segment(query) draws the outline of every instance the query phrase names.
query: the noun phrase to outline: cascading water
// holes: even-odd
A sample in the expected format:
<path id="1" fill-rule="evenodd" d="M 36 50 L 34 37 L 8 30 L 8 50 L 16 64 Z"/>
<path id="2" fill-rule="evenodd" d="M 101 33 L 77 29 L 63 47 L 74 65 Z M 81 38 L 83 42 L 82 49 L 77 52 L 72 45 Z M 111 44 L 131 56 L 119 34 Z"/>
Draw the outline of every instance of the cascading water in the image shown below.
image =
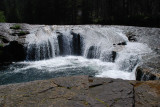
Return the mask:
<path id="1" fill-rule="evenodd" d="M 27 48 L 27 60 L 38 60 L 47 59 L 58 56 L 73 55 L 79 55 L 90 58 L 95 58 L 100 59 L 108 54 L 105 54 L 114 50 L 112 49 L 115 48 L 113 44 L 117 44 L 123 42 L 128 42 L 127 37 L 119 33 L 116 29 L 110 28 L 99 28 L 98 31 L 96 27 L 86 26 L 82 27 L 78 26 L 73 27 L 69 26 L 55 26 L 49 27 L 51 26 L 46 26 L 46 27 L 38 29 L 37 31 L 27 36 L 26 41 L 28 45 Z"/>
<path id="2" fill-rule="evenodd" d="M 27 54 L 25 62 L 21 62 L 11 65 L 12 74 L 16 75 L 21 75 L 25 76 L 20 79 L 15 80 L 15 82 L 23 81 L 30 81 L 40 79 L 44 79 L 62 76 L 81 75 L 87 75 L 101 77 L 118 78 L 130 80 L 135 80 L 135 69 L 138 63 L 140 62 L 141 56 L 151 52 L 147 45 L 140 43 L 133 42 L 129 42 L 127 37 L 122 33 L 122 31 L 117 28 L 112 27 L 94 26 L 43 26 L 45 27 L 40 27 L 31 31 L 30 30 L 31 34 L 27 35 L 26 40 L 26 54 Z M 12 83 L 11 81 L 7 83 Z M 5 84 L 4 82 L 0 84 Z M 8 78 L 10 77 L 5 77 Z"/>

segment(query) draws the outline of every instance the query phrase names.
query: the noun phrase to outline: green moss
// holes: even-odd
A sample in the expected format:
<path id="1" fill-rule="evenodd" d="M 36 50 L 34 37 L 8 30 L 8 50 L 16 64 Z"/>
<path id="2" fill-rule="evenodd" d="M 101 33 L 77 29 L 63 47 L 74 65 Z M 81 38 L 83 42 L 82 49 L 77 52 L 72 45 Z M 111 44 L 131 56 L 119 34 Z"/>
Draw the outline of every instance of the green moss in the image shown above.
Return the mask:
<path id="1" fill-rule="evenodd" d="M 26 32 L 22 31 L 20 31 L 18 35 L 20 36 L 28 34 Z"/>
<path id="2" fill-rule="evenodd" d="M 97 98 L 95 99 L 100 102 L 106 106 L 107 107 L 109 107 L 109 105 L 103 101 Z"/>
<path id="3" fill-rule="evenodd" d="M 16 30 L 21 29 L 21 26 L 19 25 L 15 25 L 9 28 L 11 29 L 15 29 Z"/>
<path id="4" fill-rule="evenodd" d="M 16 35 L 20 36 L 23 36 L 29 34 L 31 32 L 26 31 L 22 31 L 21 29 L 21 31 L 13 33 L 12 32 L 12 36 L 18 36 Z"/>

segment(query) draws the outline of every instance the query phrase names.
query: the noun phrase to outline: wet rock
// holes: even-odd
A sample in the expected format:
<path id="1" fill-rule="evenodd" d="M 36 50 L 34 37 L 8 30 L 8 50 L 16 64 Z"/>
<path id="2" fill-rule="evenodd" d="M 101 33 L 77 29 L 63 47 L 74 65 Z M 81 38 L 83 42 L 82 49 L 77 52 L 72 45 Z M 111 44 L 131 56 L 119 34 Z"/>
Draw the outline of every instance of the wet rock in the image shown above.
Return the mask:
<path id="1" fill-rule="evenodd" d="M 158 74 L 153 73 L 151 69 L 148 68 L 144 68 L 138 67 L 136 71 L 136 80 L 141 81 L 155 80 L 156 80 L 160 79 L 160 75 Z"/>
<path id="2" fill-rule="evenodd" d="M 64 46 L 63 39 L 63 34 L 61 33 L 57 33 L 60 35 L 57 36 L 59 47 L 60 53 L 58 54 L 63 55 L 64 55 L 64 51 L 63 44 Z"/>
<path id="3" fill-rule="evenodd" d="M 73 32 L 70 33 L 73 35 L 72 42 L 72 54 L 75 55 L 82 55 L 83 39 L 80 35 L 81 34 L 77 34 Z"/>
<path id="4" fill-rule="evenodd" d="M 113 51 L 107 51 L 109 52 L 105 51 L 106 52 L 102 53 L 101 58 L 102 61 L 109 62 L 114 62 L 116 58 L 117 54 L 117 52 Z"/>
<path id="5" fill-rule="evenodd" d="M 130 32 L 127 32 L 126 35 L 127 36 L 129 41 L 134 42 L 138 41 L 137 40 L 136 37 L 137 36 Z"/>
<path id="6" fill-rule="evenodd" d="M 116 44 L 118 45 L 127 45 L 127 43 L 125 42 L 121 42 L 121 43 Z"/>
<path id="7" fill-rule="evenodd" d="M 58 33 L 57 40 L 58 38 L 59 51 L 59 55 L 63 56 L 67 55 L 71 55 L 72 54 L 72 50 L 70 49 L 72 49 L 71 44 L 68 38 L 62 33 Z"/>
<path id="8" fill-rule="evenodd" d="M 160 56 L 156 56 L 148 60 L 137 68 L 136 71 L 136 80 L 140 81 L 155 80 L 160 80 Z"/>
<path id="9" fill-rule="evenodd" d="M 96 58 L 96 59 L 100 58 L 101 50 L 100 52 L 100 47 L 96 46 L 91 46 L 91 48 L 90 46 L 87 54 L 87 58 L 92 59 Z"/>

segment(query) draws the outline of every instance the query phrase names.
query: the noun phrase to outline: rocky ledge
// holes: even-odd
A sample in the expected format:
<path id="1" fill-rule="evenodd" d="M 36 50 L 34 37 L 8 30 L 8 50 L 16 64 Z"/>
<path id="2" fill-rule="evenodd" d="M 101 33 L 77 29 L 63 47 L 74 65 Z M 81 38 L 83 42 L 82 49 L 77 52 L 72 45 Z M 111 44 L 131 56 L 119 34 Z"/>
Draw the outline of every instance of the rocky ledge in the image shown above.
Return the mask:
<path id="1" fill-rule="evenodd" d="M 144 82 L 130 81 L 120 80 L 100 78 L 96 78 L 85 76 L 76 76 L 74 77 L 70 77 L 58 78 L 47 80 L 43 80 L 31 82 L 27 83 L 15 84 L 0 86 L 0 106 L 3 107 L 147 107 L 160 107 L 160 81 L 152 81 Z"/>
<path id="2" fill-rule="evenodd" d="M 26 56 L 26 54 L 25 50 L 26 46 L 25 39 L 28 34 L 30 34 L 31 30 L 34 29 L 39 28 L 45 25 L 32 25 L 21 23 L 0 23 L 0 67 L 1 65 L 10 64 L 12 62 L 21 61 L 25 60 Z"/>
<path id="3" fill-rule="evenodd" d="M 26 35 L 29 34 L 29 28 L 28 30 L 29 26 L 28 28 L 29 25 L 25 24 L 16 24 L 12 23 L 14 24 L 6 23 L 0 23 L 0 66 L 5 64 L 9 64 L 14 61 L 21 61 L 25 59 L 25 55 L 24 46 Z"/>

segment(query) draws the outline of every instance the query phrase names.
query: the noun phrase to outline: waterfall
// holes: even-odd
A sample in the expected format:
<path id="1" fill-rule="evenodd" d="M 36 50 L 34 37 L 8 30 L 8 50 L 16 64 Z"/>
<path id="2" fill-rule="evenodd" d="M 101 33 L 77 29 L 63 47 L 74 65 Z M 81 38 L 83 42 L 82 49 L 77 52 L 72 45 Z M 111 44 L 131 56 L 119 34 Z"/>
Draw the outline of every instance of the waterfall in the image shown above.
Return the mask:
<path id="1" fill-rule="evenodd" d="M 135 71 L 137 67 L 141 62 L 143 56 L 150 54 L 152 52 L 150 48 L 145 44 L 136 42 L 130 42 L 123 32 L 123 31 L 116 27 L 112 26 L 91 26 L 87 25 L 77 26 L 52 26 L 36 25 L 32 25 L 30 32 L 25 38 L 26 60 L 22 62 L 16 62 L 10 65 L 3 69 L 0 69 L 1 74 L 0 77 L 1 82 L 0 84 L 4 84 L 20 82 L 24 82 L 36 80 L 40 80 L 59 77 L 67 76 L 82 75 L 86 75 L 98 77 L 113 78 L 117 79 L 118 78 L 128 80 L 136 80 Z M 151 75 L 145 75 L 141 78 L 145 79 L 152 78 L 154 79 L 155 77 Z"/>
<path id="2" fill-rule="evenodd" d="M 110 59 L 106 57 L 108 56 L 107 55 L 110 57 L 112 53 L 113 48 L 114 48 L 113 44 L 117 44 L 122 42 L 126 42 L 128 41 L 126 37 L 119 33 L 116 29 L 112 28 L 98 28 L 94 26 L 46 26 L 38 29 L 32 33 L 28 35 L 26 39 L 27 47 L 27 55 L 26 60 L 38 60 L 49 59 L 57 56 L 76 55 L 83 56 L 89 58 L 95 58 L 105 60 Z"/>
<path id="3" fill-rule="evenodd" d="M 117 69 L 123 71 L 132 72 L 140 61 L 141 56 L 147 53 L 151 52 L 147 45 L 139 43 L 137 43 L 129 42 L 127 37 L 121 32 L 124 32 L 118 29 L 119 28 L 100 26 L 91 26 L 88 25 L 84 26 L 44 26 L 32 31 L 31 34 L 28 35 L 26 39 L 27 47 L 27 53 L 26 60 L 29 61 L 34 61 L 50 59 L 55 57 L 62 56 L 66 56 L 70 55 L 75 56 L 83 56 L 84 58 L 93 59 L 98 59 L 105 62 L 111 62 L 117 65 Z"/>
<path id="4" fill-rule="evenodd" d="M 29 30 L 30 34 L 26 35 L 25 42 L 26 60 L 22 62 L 15 62 L 4 68 L 0 69 L 1 74 L 0 77 L 1 84 L 24 82 L 36 80 L 40 80 L 67 76 L 84 75 L 109 78 L 131 80 L 136 80 L 136 72 L 137 66 L 141 64 L 145 58 L 151 54 L 152 50 L 144 43 L 130 42 L 127 37 L 119 27 L 111 26 L 96 26 L 92 25 L 70 26 L 52 26 L 36 25 L 32 25 Z M 156 79 L 155 75 L 145 74 L 139 78 L 145 80 L 150 79 Z"/>

